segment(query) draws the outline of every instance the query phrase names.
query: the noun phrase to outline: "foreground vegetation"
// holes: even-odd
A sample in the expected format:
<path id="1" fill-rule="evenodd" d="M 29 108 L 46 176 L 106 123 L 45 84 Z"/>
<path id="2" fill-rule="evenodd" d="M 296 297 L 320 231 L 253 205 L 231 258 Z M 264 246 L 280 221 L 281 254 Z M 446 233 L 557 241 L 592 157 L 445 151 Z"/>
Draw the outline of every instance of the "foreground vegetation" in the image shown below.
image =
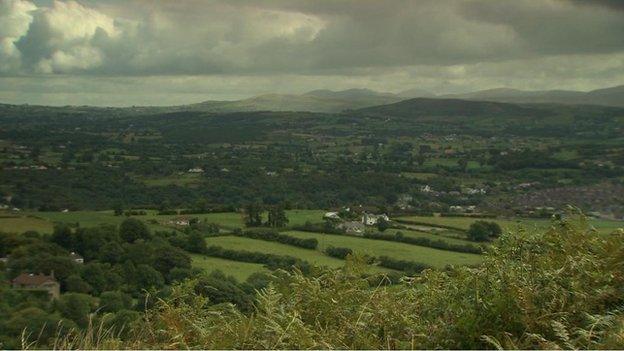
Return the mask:
<path id="1" fill-rule="evenodd" d="M 624 273 L 624 231 L 619 230 L 606 237 L 590 230 L 582 219 L 556 223 L 544 232 L 517 231 L 505 234 L 494 243 L 479 267 L 457 267 L 445 270 L 428 270 L 396 287 L 372 286 L 359 273 L 365 268 L 357 257 L 352 257 L 348 266 L 339 270 L 325 269 L 306 277 L 298 272 L 277 271 L 268 286 L 258 290 L 251 312 L 242 312 L 229 303 L 214 305 L 198 288 L 200 282 L 192 279 L 174 286 L 170 296 L 163 299 L 152 297 L 154 304 L 142 317 L 127 325 L 125 333 L 119 334 L 119 326 L 100 329 L 97 324 L 82 332 L 72 332 L 56 338 L 55 345 L 61 348 L 209 348 L 213 349 L 336 348 L 520 348 L 595 348 L 624 348 Z M 46 345 L 46 340 L 38 340 L 39 345 Z"/>

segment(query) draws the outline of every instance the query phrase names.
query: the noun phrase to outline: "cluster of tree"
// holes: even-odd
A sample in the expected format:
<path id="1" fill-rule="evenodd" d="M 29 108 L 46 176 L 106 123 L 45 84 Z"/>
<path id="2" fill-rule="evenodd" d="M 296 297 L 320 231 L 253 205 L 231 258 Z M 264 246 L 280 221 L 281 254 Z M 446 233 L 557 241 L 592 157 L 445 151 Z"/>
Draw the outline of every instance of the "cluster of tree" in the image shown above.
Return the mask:
<path id="1" fill-rule="evenodd" d="M 267 241 L 271 241 L 278 242 L 283 244 L 295 246 L 307 249 L 316 249 L 318 245 L 318 241 L 314 238 L 310 238 L 306 239 L 299 238 L 273 231 L 248 230 L 246 231 L 237 231 L 233 232 L 234 235 Z"/>
<path id="2" fill-rule="evenodd" d="M 297 225 L 292 227 L 293 229 L 301 231 L 321 233 L 332 234 L 345 234 L 344 230 L 336 227 L 334 223 L 330 221 L 326 221 L 322 223 L 313 223 L 309 221 L 305 221 L 304 225 Z"/>
<path id="3" fill-rule="evenodd" d="M 436 240 L 432 240 L 428 238 L 404 236 L 401 232 L 396 232 L 395 234 L 375 233 L 364 233 L 363 237 L 371 239 L 379 240 L 392 241 L 415 245 L 429 247 L 437 249 L 451 251 L 467 253 L 480 254 L 483 252 L 482 248 L 471 244 L 453 244 L 441 239 Z"/>
<path id="4" fill-rule="evenodd" d="M 495 222 L 491 221 L 478 220 L 472 223 L 467 231 L 467 235 L 470 240 L 478 242 L 482 242 L 498 238 L 502 234 L 502 230 L 499 224 Z"/>
<path id="5" fill-rule="evenodd" d="M 289 221 L 286 215 L 284 206 L 280 205 L 275 205 L 265 206 L 256 202 L 247 204 L 244 208 L 245 212 L 245 225 L 249 227 L 258 227 L 263 225 L 274 228 L 278 228 L 286 226 Z M 268 217 L 267 221 L 263 223 L 262 218 L 264 211 L 268 211 Z"/>
<path id="6" fill-rule="evenodd" d="M 234 250 L 228 249 L 218 246 L 209 246 L 204 253 L 208 256 L 223 258 L 237 261 L 259 263 L 266 265 L 269 269 L 283 269 L 290 270 L 296 268 L 303 272 L 310 272 L 311 265 L 308 262 L 291 256 L 270 254 L 266 253 L 241 250 Z"/>

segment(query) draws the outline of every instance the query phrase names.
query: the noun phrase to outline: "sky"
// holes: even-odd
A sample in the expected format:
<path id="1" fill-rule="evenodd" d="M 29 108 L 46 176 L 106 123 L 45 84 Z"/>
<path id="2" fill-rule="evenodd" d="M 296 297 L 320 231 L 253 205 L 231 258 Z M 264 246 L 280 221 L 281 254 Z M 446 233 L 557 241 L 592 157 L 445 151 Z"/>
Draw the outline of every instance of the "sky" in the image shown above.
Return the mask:
<path id="1" fill-rule="evenodd" d="M 562 89 L 583 91 L 624 84 L 624 0 L 266 0 L 186 0 L 182 1 L 152 0 L 63 1 L 59 0 L 0 0 L 0 102 L 57 105 L 89 105 L 112 106 L 185 104 L 207 100 L 231 100 L 267 93 L 297 94 L 316 89 L 366 88 L 394 93 L 410 89 L 421 89 L 440 94 L 504 87 L 531 90 Z"/>

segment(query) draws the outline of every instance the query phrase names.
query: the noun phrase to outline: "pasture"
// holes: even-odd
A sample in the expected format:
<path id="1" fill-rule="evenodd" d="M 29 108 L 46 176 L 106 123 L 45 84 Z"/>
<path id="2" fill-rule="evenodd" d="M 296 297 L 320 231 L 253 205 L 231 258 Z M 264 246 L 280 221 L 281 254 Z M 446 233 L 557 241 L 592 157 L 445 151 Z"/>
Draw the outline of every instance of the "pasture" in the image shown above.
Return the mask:
<path id="1" fill-rule="evenodd" d="M 284 233 L 286 234 L 301 238 L 316 238 L 319 242 L 319 248 L 323 249 L 329 246 L 350 248 L 356 253 L 374 256 L 388 256 L 395 259 L 414 261 L 428 264 L 435 267 L 442 268 L 447 265 L 469 265 L 478 263 L 483 259 L 480 255 L 440 250 L 431 248 L 395 242 L 368 239 L 364 238 L 346 235 L 335 235 L 295 231 L 289 231 Z"/>

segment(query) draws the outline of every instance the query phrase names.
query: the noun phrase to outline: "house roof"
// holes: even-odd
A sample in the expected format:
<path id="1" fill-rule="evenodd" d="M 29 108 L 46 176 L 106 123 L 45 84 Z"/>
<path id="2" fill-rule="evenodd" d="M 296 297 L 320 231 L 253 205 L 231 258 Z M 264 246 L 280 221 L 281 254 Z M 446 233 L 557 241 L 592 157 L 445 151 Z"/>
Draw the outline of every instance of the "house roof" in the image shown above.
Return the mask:
<path id="1" fill-rule="evenodd" d="M 56 279 L 52 276 L 42 274 L 22 273 L 11 281 L 15 284 L 31 286 L 38 286 L 42 285 L 46 283 L 57 283 Z"/>

